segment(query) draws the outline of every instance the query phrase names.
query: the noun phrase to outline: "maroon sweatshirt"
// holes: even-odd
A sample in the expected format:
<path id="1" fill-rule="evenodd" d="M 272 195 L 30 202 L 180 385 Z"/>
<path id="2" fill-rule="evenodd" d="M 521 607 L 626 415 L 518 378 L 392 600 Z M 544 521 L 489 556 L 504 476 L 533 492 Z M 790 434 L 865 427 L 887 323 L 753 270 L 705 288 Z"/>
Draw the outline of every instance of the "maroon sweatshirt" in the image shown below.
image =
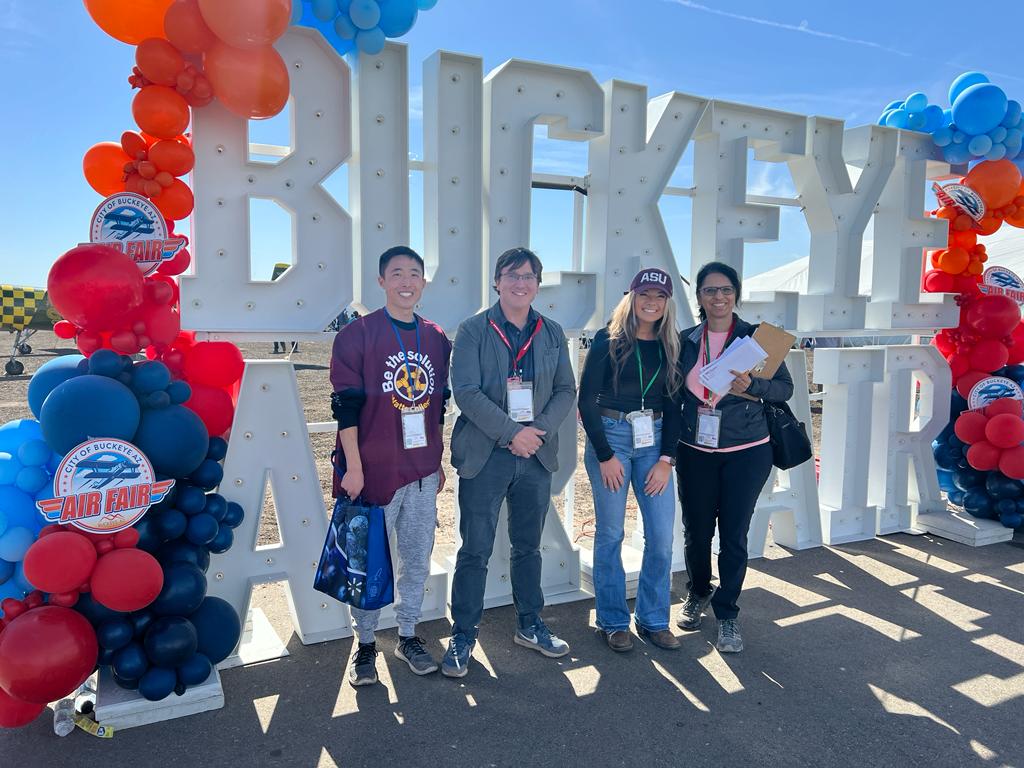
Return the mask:
<path id="1" fill-rule="evenodd" d="M 334 343 L 330 371 L 333 389 L 347 405 L 343 408 L 353 415 L 349 424 L 344 415 L 339 419 L 339 428 L 358 425 L 358 442 L 365 483 L 362 498 L 372 504 L 387 505 L 400 487 L 435 473 L 440 466 L 442 451 L 442 422 L 451 348 L 451 343 L 438 325 L 417 316 L 419 347 L 417 352 L 417 330 L 413 324 L 392 322 L 382 308 L 354 321 L 338 332 Z M 428 444 L 422 448 L 404 449 L 400 411 L 415 407 L 424 407 Z M 337 444 L 337 461 L 341 473 L 346 469 L 339 436 Z M 332 488 L 335 498 L 341 493 L 340 476 L 335 472 Z M 395 331 L 396 326 L 401 339 L 401 345 Z"/>

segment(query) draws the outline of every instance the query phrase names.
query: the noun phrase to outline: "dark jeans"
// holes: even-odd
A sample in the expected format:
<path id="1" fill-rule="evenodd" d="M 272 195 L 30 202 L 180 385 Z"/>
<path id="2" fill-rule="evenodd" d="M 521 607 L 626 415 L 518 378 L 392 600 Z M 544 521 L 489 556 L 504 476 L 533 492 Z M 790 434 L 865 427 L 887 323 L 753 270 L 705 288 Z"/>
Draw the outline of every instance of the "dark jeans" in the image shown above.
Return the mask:
<path id="1" fill-rule="evenodd" d="M 680 443 L 677 454 L 677 474 L 684 526 L 684 549 L 690 591 L 704 597 L 711 589 L 711 545 L 717 521 L 719 536 L 719 586 L 710 603 L 718 620 L 737 618 L 739 609 L 736 603 L 742 588 L 747 566 L 747 536 L 756 500 L 769 476 L 772 465 L 772 451 L 769 443 L 733 452 L 707 453 Z"/>
<path id="2" fill-rule="evenodd" d="M 551 496 L 551 475 L 535 457 L 527 459 L 515 456 L 506 448 L 496 447 L 479 474 L 470 479 L 459 478 L 460 531 L 462 542 L 457 557 L 451 597 L 453 634 L 462 633 L 472 640 L 476 638 L 482 614 L 488 562 L 492 552 L 501 504 L 508 501 L 508 531 L 511 544 L 511 583 L 519 627 L 526 629 L 537 620 L 544 605 L 544 597 L 540 582 L 542 562 L 540 551 L 541 536 Z"/>

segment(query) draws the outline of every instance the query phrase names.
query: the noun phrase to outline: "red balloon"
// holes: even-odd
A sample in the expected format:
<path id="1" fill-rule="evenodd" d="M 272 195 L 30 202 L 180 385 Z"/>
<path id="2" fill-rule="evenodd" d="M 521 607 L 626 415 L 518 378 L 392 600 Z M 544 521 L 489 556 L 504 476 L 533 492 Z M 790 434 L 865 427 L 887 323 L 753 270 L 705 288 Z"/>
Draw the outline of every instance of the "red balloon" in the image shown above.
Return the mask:
<path id="1" fill-rule="evenodd" d="M 1010 414 L 1019 418 L 1022 416 L 1022 407 L 1024 407 L 1024 401 L 1006 397 L 996 400 L 987 405 L 984 410 L 986 416 L 990 418 L 1002 414 Z"/>
<path id="2" fill-rule="evenodd" d="M 60 320 L 55 323 L 53 329 L 56 336 L 62 339 L 70 339 L 74 338 L 77 332 L 77 328 L 71 323 L 65 320 Z"/>
<path id="3" fill-rule="evenodd" d="M 184 272 L 189 268 L 191 261 L 190 253 L 187 249 L 183 247 L 169 260 L 162 263 L 157 269 L 158 274 L 170 276 L 175 276 Z"/>
<path id="4" fill-rule="evenodd" d="M 115 332 L 111 335 L 110 342 L 111 348 L 120 354 L 124 354 L 129 355 L 137 353 L 142 348 L 137 335 L 132 331 L 128 329 L 123 329 Z"/>
<path id="5" fill-rule="evenodd" d="M 1024 442 L 1024 421 L 1018 416 L 1004 413 L 991 416 L 985 428 L 985 436 L 988 442 L 1001 449 L 1013 448 Z"/>
<path id="6" fill-rule="evenodd" d="M 147 306 L 143 310 L 142 317 L 145 324 L 146 334 L 152 344 L 159 346 L 166 346 L 171 344 L 177 337 L 180 332 L 180 314 L 169 304 Z"/>
<path id="7" fill-rule="evenodd" d="M 1011 343 L 1009 347 L 1008 356 L 1008 364 L 1015 365 L 1024 362 L 1024 323 L 1020 323 L 1014 329 L 1011 334 Z"/>
<path id="8" fill-rule="evenodd" d="M 984 339 L 973 346 L 970 352 L 970 367 L 975 370 L 992 372 L 1007 365 L 1008 355 L 1008 348 L 1003 343 L 996 339 Z"/>
<path id="9" fill-rule="evenodd" d="M 953 380 L 957 380 L 971 370 L 969 356 L 959 353 L 954 353 L 949 357 L 948 362 L 950 366 Z"/>
<path id="10" fill-rule="evenodd" d="M 82 331 L 77 334 L 76 344 L 80 352 L 87 357 L 97 350 L 103 347 L 104 341 L 102 335 L 96 332 L 88 331 Z"/>
<path id="11" fill-rule="evenodd" d="M 970 446 L 966 457 L 970 466 L 980 471 L 995 470 L 999 465 L 1001 454 L 1001 450 L 987 441 L 981 441 Z"/>
<path id="12" fill-rule="evenodd" d="M 54 308 L 66 319 L 80 328 L 95 331 L 114 330 L 121 326 L 143 302 L 143 276 L 131 257 L 113 247 L 100 244 L 87 244 L 71 249 L 57 259 L 50 269 L 47 282 L 49 297 Z"/>
<path id="13" fill-rule="evenodd" d="M 990 374 L 986 372 L 975 371 L 971 370 L 959 378 L 956 383 L 957 392 L 965 399 L 969 397 L 971 389 L 981 380 L 988 377 Z"/>
<path id="14" fill-rule="evenodd" d="M 87 581 L 95 566 L 97 557 L 95 548 L 88 539 L 72 531 L 62 531 L 38 540 L 31 545 L 24 558 L 24 570 L 27 580 L 38 589 L 50 593 L 62 593 L 77 589 Z"/>
<path id="15" fill-rule="evenodd" d="M 944 293 L 953 292 L 954 286 L 953 276 L 940 270 L 933 270 L 926 273 L 924 281 L 924 287 L 927 292 Z"/>
<path id="16" fill-rule="evenodd" d="M 949 357 L 955 351 L 956 347 L 955 343 L 946 331 L 941 331 L 933 338 L 932 342 L 944 357 Z"/>
<path id="17" fill-rule="evenodd" d="M 1009 297 L 1001 295 L 982 295 L 973 300 L 966 309 L 965 317 L 966 325 L 982 336 L 993 338 L 1001 338 L 1009 335 L 1020 321 L 1021 317 L 1018 305 Z"/>
<path id="18" fill-rule="evenodd" d="M 1020 480 L 1024 479 L 1024 446 L 1007 449 L 1003 451 L 998 464 L 999 470 L 1008 477 Z"/>
<path id="19" fill-rule="evenodd" d="M 964 411 L 957 419 L 954 426 L 954 432 L 959 439 L 965 443 L 972 444 L 985 440 L 986 426 L 988 419 L 985 414 L 979 411 Z"/>
<path id="20" fill-rule="evenodd" d="M 232 425 L 234 414 L 234 405 L 230 395 L 222 389 L 190 382 L 192 393 L 190 398 L 184 405 L 192 410 L 200 417 L 207 429 L 208 433 L 211 437 L 223 435 Z"/>
<path id="21" fill-rule="evenodd" d="M 136 549 L 127 548 L 114 550 L 99 559 L 90 582 L 91 590 L 95 600 L 111 610 L 124 612 L 140 610 L 154 601 L 163 587 L 163 572 L 157 560 L 149 553 Z"/>
<path id="22" fill-rule="evenodd" d="M 98 653 L 98 645 L 93 628 L 84 616 L 68 608 L 46 605 L 29 611 L 12 621 L 0 635 L 0 687 L 13 697 L 29 703 L 44 704 L 62 699 L 77 689 L 93 673 Z"/>
<path id="23" fill-rule="evenodd" d="M 0 687 L 0 728 L 20 728 L 32 722 L 46 708 L 45 704 L 25 702 L 10 696 Z"/>
<path id="24" fill-rule="evenodd" d="M 201 384 L 213 387 L 226 387 L 240 379 L 244 370 L 244 361 L 240 351 L 232 342 L 220 341 L 209 341 L 196 344 L 189 353 L 185 368 L 187 380 L 191 383 Z"/>
<path id="25" fill-rule="evenodd" d="M 112 536 L 114 546 L 118 548 L 131 548 L 136 546 L 140 538 L 138 530 L 134 528 L 129 528 L 118 532 Z"/>

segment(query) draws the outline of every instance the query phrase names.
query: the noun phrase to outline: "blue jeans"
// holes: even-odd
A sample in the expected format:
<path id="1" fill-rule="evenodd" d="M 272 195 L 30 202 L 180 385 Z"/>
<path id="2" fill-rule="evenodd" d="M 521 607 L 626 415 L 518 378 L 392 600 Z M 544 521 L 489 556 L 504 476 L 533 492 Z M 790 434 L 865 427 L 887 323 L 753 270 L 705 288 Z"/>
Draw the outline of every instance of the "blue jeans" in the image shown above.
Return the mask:
<path id="1" fill-rule="evenodd" d="M 626 599 L 625 576 L 621 555 L 627 494 L 631 482 L 639 506 L 644 528 L 644 550 L 635 607 L 635 622 L 648 630 L 666 629 L 669 624 L 673 530 L 675 521 L 675 499 L 671 477 L 663 495 L 649 496 L 644 491 L 647 476 L 661 456 L 661 420 L 654 423 L 654 446 L 634 450 L 632 446 L 632 427 L 627 421 L 601 417 L 608 443 L 624 468 L 623 486 L 615 493 L 602 484 L 597 454 L 588 439 L 584 459 L 592 489 L 595 507 L 596 527 L 593 560 L 593 580 L 595 585 L 597 626 L 606 632 L 628 630 L 630 617 Z"/>

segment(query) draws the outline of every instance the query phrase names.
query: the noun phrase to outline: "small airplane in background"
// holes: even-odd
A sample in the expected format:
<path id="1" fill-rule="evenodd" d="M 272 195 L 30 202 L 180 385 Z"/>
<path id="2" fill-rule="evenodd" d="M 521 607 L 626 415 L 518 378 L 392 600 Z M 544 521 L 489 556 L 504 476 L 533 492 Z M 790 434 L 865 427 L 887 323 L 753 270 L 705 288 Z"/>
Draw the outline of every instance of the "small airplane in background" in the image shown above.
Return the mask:
<path id="1" fill-rule="evenodd" d="M 38 330 L 51 330 L 54 324 L 62 318 L 51 305 L 46 290 L 41 288 L 0 284 L 0 330 L 5 330 L 14 335 L 13 343 L 4 367 L 5 375 L 16 376 L 24 373 L 24 364 L 16 357 L 32 353 L 32 348 L 28 341 Z"/>

